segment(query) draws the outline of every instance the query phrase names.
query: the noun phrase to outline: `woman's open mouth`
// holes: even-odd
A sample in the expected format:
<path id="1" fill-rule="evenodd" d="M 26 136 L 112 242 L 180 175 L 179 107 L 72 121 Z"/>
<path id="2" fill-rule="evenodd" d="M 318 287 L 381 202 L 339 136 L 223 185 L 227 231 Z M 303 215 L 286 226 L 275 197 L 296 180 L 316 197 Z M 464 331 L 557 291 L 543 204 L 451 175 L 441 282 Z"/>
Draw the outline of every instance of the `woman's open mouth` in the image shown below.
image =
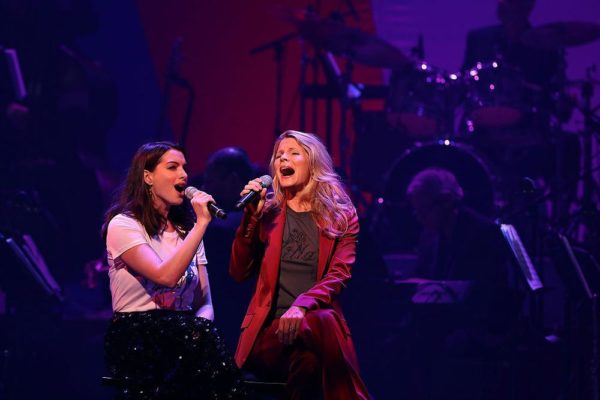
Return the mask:
<path id="1" fill-rule="evenodd" d="M 284 168 L 280 168 L 280 172 L 283 177 L 287 177 L 292 175 L 296 172 L 295 171 L 293 168 L 289 167 L 282 167 Z"/>
<path id="2" fill-rule="evenodd" d="M 184 191 L 186 187 L 186 185 L 184 184 L 177 184 L 175 185 L 174 186 L 175 190 L 183 196 L 184 196 Z"/>

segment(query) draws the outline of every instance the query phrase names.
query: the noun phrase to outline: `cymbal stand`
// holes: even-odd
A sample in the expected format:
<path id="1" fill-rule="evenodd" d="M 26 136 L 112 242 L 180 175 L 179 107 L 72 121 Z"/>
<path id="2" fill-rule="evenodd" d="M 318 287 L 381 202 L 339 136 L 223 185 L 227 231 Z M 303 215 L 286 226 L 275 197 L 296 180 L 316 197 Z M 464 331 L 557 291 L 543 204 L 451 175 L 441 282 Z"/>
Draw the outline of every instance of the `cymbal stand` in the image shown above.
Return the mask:
<path id="1" fill-rule="evenodd" d="M 319 79 L 319 72 L 318 63 L 320 56 L 321 50 L 315 47 L 313 57 L 309 56 L 305 43 L 301 41 L 302 45 L 300 67 L 300 74 L 299 91 L 301 98 L 299 108 L 299 126 L 301 131 L 307 131 L 307 105 L 310 97 L 310 118 L 312 122 L 310 129 L 311 132 L 316 133 L 318 125 L 318 95 L 310 90 L 317 86 Z M 332 123 L 331 112 L 331 99 L 327 96 L 326 101 L 326 144 L 329 149 L 331 145 L 331 127 Z M 312 78 L 311 82 L 307 84 L 307 75 L 310 66 Z"/>
<path id="2" fill-rule="evenodd" d="M 172 78 L 179 70 L 181 62 L 181 48 L 183 39 L 181 37 L 177 37 L 172 44 L 171 51 L 167 65 L 167 70 L 165 74 L 165 80 L 163 92 L 161 99 L 160 111 L 158 124 L 157 135 L 158 140 L 164 140 L 167 136 L 165 131 L 168 130 L 167 126 L 168 110 L 171 98 L 171 92 Z"/>
<path id="3" fill-rule="evenodd" d="M 347 159 L 348 159 L 348 137 L 346 133 L 347 127 L 347 111 L 352 108 L 360 97 L 360 89 L 352 83 L 353 61 L 348 56 L 344 72 L 341 71 L 332 53 L 328 52 L 321 52 L 318 57 L 322 64 L 329 86 L 333 94 L 327 97 L 326 108 L 327 138 L 327 144 L 328 148 L 332 148 L 332 101 L 335 97 L 339 100 L 340 112 L 339 142 L 340 160 L 340 169 L 344 177 L 349 175 Z"/>
<path id="4" fill-rule="evenodd" d="M 582 162 L 584 174 L 582 182 L 582 194 L 580 212 L 582 219 L 582 225 L 585 227 L 583 240 L 587 241 L 600 233 L 591 221 L 598 219 L 599 215 L 598 209 L 594 201 L 594 194 L 598 195 L 598 188 L 592 172 L 593 168 L 593 138 L 595 130 L 594 114 L 595 110 L 592 106 L 591 101 L 594 94 L 594 86 L 592 74 L 596 69 L 596 65 L 587 68 L 587 78 L 583 83 L 581 89 L 583 104 L 580 110 L 584 118 L 584 124 L 582 144 Z"/>
<path id="5" fill-rule="evenodd" d="M 341 72 L 332 54 L 322 48 L 314 47 L 314 57 L 309 58 L 304 49 L 301 64 L 300 91 L 303 95 L 300 107 L 300 127 L 303 131 L 305 126 L 306 104 L 305 88 L 307 67 L 310 63 L 312 74 L 312 86 L 316 87 L 319 82 L 319 64 L 322 65 L 329 89 L 325 97 L 325 122 L 326 138 L 325 143 L 330 152 L 333 148 L 333 100 L 338 97 L 340 108 L 340 115 L 339 138 L 340 170 L 345 177 L 349 172 L 348 154 L 347 117 L 347 112 L 350 108 L 351 99 L 348 95 L 352 82 L 351 77 L 353 69 L 351 54 L 344 54 L 347 59 L 345 71 Z M 346 16 L 353 16 L 355 20 L 359 20 L 358 15 L 351 2 L 347 2 L 349 10 L 344 12 L 330 12 L 329 19 L 343 23 Z M 313 133 L 318 131 L 318 95 L 313 95 L 311 100 L 312 124 Z M 310 11 L 318 14 L 321 2 L 317 1 L 314 7 L 309 7 Z M 353 86 L 354 91 L 358 90 Z"/>
<path id="6" fill-rule="evenodd" d="M 350 108 L 350 102 L 351 100 L 348 96 L 348 89 L 351 82 L 351 78 L 353 70 L 353 64 L 350 58 L 348 58 L 345 70 L 341 77 L 341 86 L 343 91 L 340 95 L 340 130 L 339 134 L 340 146 L 340 169 L 343 173 L 344 176 L 348 176 L 348 168 L 349 166 L 347 160 L 348 144 L 349 142 L 347 132 L 347 112 Z"/>
<path id="7" fill-rule="evenodd" d="M 348 161 L 348 149 L 349 141 L 347 131 L 347 118 L 348 110 L 351 109 L 352 96 L 349 95 L 352 90 L 357 88 L 353 86 L 352 80 L 353 68 L 354 67 L 352 54 L 344 54 L 346 61 L 344 72 L 339 75 L 338 83 L 340 112 L 339 143 L 339 168 L 343 178 L 350 176 L 350 165 Z M 361 20 L 351 0 L 345 2 L 349 10 L 342 12 L 337 12 L 331 13 L 330 18 L 338 21 L 344 23 L 344 19 L 350 15 L 357 21 Z M 328 114 L 332 114 L 330 109 L 331 105 L 329 103 L 328 108 Z M 329 146 L 331 149 L 331 142 Z"/>
<path id="8" fill-rule="evenodd" d="M 554 164 L 554 172 L 555 176 L 553 182 L 555 188 L 561 188 L 565 187 L 565 163 L 564 144 L 566 144 L 566 137 L 560 133 L 560 122 L 565 120 L 560 115 L 563 109 L 556 108 L 554 115 L 557 120 L 550 119 L 549 130 L 553 137 L 553 149 L 556 161 Z M 555 194 L 552 200 L 553 216 L 554 220 L 559 221 L 569 214 L 569 204 L 577 197 L 576 190 L 554 190 Z M 558 48 L 558 72 L 555 76 L 552 85 L 557 88 L 565 88 L 567 84 L 566 75 L 567 64 L 566 63 L 566 53 L 564 48 Z M 563 101 L 562 93 L 555 89 L 553 96 L 556 104 L 563 106 L 562 99 Z M 570 116 L 570 110 L 565 114 Z M 574 186 L 577 187 L 577 182 L 574 182 Z"/>
<path id="9" fill-rule="evenodd" d="M 588 220 L 598 221 L 599 212 L 593 198 L 594 193 L 598 195 L 598 187 L 592 172 L 593 168 L 593 139 L 594 133 L 600 134 L 598 119 L 595 114 L 599 107 L 593 107 L 591 103 L 594 93 L 594 83 L 592 75 L 596 70 L 596 65 L 587 68 L 587 77 L 582 86 L 582 95 L 584 99 L 584 105 L 581 110 L 584 116 L 584 134 L 582 150 L 584 171 L 589 171 L 585 176 L 583 182 L 582 213 L 586 227 L 586 240 L 591 236 L 589 230 L 599 228 L 593 223 Z M 590 369 L 591 375 L 591 388 L 593 400 L 600 400 L 600 384 L 598 375 L 599 371 L 598 316 L 598 293 L 593 293 L 591 300 L 592 322 L 592 353 Z M 599 235 L 598 230 L 594 234 Z"/>
<path id="10" fill-rule="evenodd" d="M 167 133 L 169 130 L 167 124 L 167 117 L 170 104 L 172 87 L 177 86 L 186 91 L 188 96 L 186 110 L 184 116 L 181 133 L 179 141 L 185 149 L 192 112 L 195 101 L 195 92 L 193 86 L 181 74 L 180 70 L 183 57 L 182 54 L 182 45 L 183 41 L 182 37 L 177 37 L 172 46 L 165 76 L 165 82 L 161 102 L 158 129 L 157 135 L 160 141 L 168 137 Z"/>
<path id="11" fill-rule="evenodd" d="M 274 59 L 276 63 L 275 101 L 275 111 L 274 136 L 276 139 L 281 133 L 282 128 L 281 124 L 282 116 L 283 88 L 283 80 L 285 43 L 291 39 L 298 36 L 297 32 L 292 32 L 273 40 L 258 46 L 250 50 L 250 54 L 254 55 L 270 49 L 274 49 Z"/>
<path id="12" fill-rule="evenodd" d="M 312 84 L 317 85 L 319 81 L 319 69 L 318 54 L 321 50 L 315 47 L 314 52 L 314 56 L 311 61 L 312 73 Z M 312 132 L 315 133 L 318 131 L 318 107 L 319 99 L 316 97 L 312 97 L 312 117 L 311 115 L 312 122 Z M 314 5 L 307 7 L 307 10 L 312 11 L 316 15 L 320 15 L 321 11 L 321 0 L 315 0 Z M 331 131 L 327 131 L 327 145 L 330 150 L 331 148 Z M 328 103 L 327 111 L 330 111 L 330 103 Z M 330 121 L 328 116 L 328 126 Z"/>

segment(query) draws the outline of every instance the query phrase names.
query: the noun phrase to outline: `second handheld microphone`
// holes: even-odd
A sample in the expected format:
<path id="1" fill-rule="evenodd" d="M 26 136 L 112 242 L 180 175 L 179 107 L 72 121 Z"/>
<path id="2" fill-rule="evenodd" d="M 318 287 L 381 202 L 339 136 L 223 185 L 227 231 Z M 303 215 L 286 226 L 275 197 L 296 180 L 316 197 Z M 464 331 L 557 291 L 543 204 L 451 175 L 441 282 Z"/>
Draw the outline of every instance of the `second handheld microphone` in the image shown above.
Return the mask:
<path id="1" fill-rule="evenodd" d="M 214 216 L 220 219 L 225 219 L 227 216 L 226 212 L 220 208 L 213 202 L 209 202 L 207 205 L 209 212 Z M 191 200 L 196 193 L 200 192 L 200 190 L 192 186 L 188 186 L 184 191 L 186 197 Z"/>

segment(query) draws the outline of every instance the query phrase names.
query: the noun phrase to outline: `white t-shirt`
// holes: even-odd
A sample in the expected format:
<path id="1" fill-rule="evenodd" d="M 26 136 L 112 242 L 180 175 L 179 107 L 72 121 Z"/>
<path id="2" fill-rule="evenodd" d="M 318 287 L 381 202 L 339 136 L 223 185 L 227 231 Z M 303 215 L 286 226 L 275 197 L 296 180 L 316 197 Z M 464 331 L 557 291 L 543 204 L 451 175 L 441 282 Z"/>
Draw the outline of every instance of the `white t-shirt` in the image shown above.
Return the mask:
<path id="1" fill-rule="evenodd" d="M 109 222 L 106 241 L 109 270 L 110 286 L 112 298 L 112 307 L 115 312 L 130 312 L 163 309 L 186 311 L 192 310 L 194 292 L 199 283 L 198 268 L 204 268 L 207 262 L 203 242 L 199 244 L 196 254 L 175 287 L 171 288 L 159 285 L 142 276 L 131 269 L 119 257 L 126 251 L 140 244 L 148 244 L 157 254 L 163 260 L 171 255 L 183 243 L 177 232 L 165 232 L 151 238 L 141 223 L 137 220 L 123 214 L 118 214 Z"/>

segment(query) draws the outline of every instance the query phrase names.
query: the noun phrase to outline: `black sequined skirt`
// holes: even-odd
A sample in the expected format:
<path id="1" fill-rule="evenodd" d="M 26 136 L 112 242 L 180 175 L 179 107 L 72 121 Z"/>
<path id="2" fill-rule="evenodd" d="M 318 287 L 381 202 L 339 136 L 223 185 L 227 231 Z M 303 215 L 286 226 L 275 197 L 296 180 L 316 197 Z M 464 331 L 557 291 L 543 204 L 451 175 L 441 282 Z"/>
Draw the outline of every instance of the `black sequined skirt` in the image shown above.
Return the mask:
<path id="1" fill-rule="evenodd" d="M 108 368 L 114 379 L 118 392 L 117 399 L 129 400 L 146 399 L 239 399 L 247 398 L 240 374 L 230 353 L 212 321 L 194 316 L 193 313 L 162 310 L 143 312 L 115 313 L 110 323 L 105 339 L 105 356 Z"/>

